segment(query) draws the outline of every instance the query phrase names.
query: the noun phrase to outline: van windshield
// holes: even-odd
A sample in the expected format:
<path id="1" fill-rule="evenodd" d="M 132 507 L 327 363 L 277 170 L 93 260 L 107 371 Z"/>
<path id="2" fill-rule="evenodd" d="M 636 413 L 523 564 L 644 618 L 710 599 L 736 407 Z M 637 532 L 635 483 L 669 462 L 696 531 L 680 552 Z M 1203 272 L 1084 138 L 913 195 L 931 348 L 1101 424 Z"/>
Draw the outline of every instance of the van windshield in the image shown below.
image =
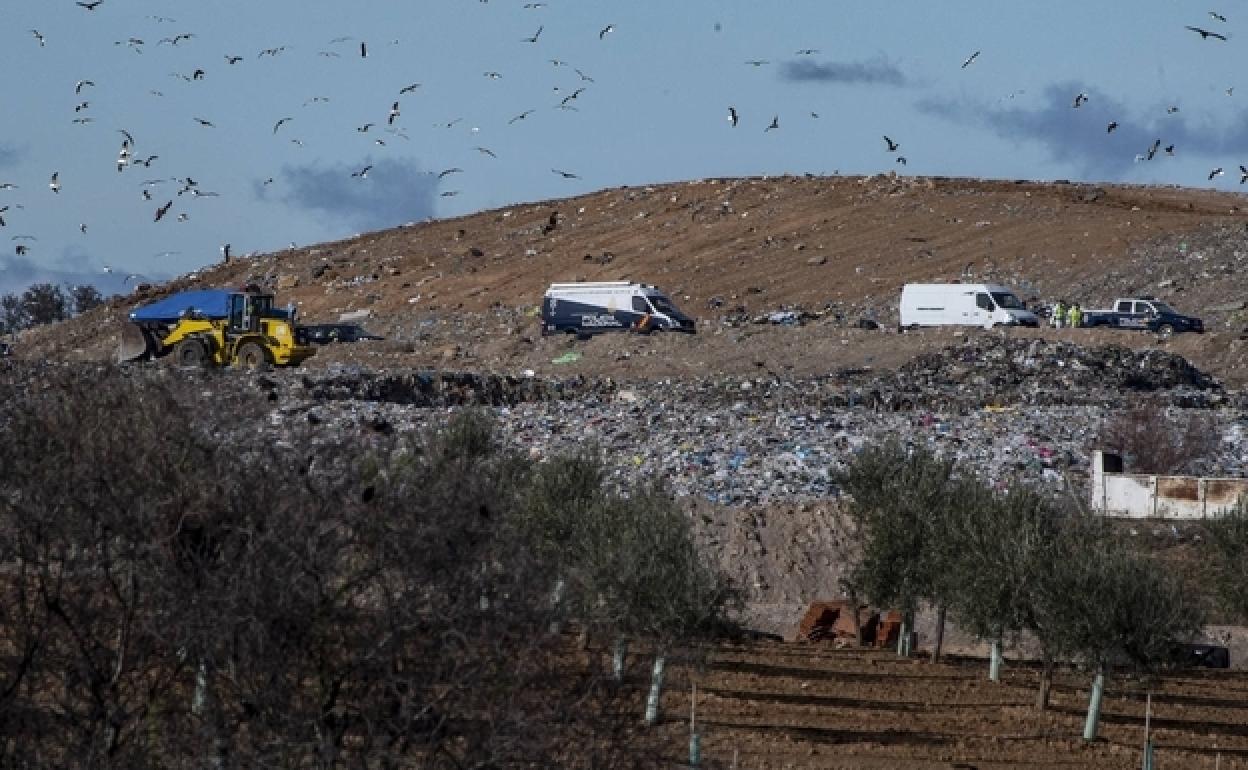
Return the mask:
<path id="1" fill-rule="evenodd" d="M 999 308 L 1006 309 L 1024 309 L 1023 305 L 1017 297 L 1011 293 L 1007 292 L 993 292 L 991 295 Z"/>
<path id="2" fill-rule="evenodd" d="M 655 311 L 669 316 L 676 317 L 682 316 L 680 312 L 669 299 L 660 294 L 649 294 L 647 298 L 655 310 Z"/>

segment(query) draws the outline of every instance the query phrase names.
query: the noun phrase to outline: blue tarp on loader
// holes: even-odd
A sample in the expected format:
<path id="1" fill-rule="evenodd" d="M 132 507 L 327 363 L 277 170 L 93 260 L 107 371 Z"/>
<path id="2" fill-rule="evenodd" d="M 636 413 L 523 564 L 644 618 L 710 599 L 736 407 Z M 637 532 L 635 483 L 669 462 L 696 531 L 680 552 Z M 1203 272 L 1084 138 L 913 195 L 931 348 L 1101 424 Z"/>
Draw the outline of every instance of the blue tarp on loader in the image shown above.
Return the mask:
<path id="1" fill-rule="evenodd" d="M 143 322 L 177 322 L 188 310 L 195 309 L 203 318 L 214 319 L 222 319 L 228 317 L 229 299 L 234 292 L 222 289 L 200 289 L 180 292 L 164 299 L 153 302 L 135 309 L 129 315 L 130 321 Z"/>

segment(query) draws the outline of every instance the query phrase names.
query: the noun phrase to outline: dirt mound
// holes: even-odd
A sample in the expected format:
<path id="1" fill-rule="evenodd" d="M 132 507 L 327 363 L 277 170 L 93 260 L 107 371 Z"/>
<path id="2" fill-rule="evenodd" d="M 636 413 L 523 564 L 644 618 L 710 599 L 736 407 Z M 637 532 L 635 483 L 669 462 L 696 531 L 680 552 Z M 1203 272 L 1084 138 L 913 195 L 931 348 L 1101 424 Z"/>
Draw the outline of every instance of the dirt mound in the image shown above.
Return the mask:
<path id="1" fill-rule="evenodd" d="M 1119 295 L 1156 294 L 1203 318 L 1211 332 L 1201 344 L 1176 339 L 1170 346 L 1198 346 L 1205 357 L 1181 351 L 1198 365 L 1224 379 L 1242 376 L 1244 351 L 1231 343 L 1248 320 L 1237 277 L 1248 267 L 1248 217 L 1239 194 L 1166 187 L 1090 186 L 944 178 L 888 177 L 802 177 L 714 179 L 603 191 L 572 199 L 545 201 L 365 234 L 347 240 L 236 258 L 157 287 L 150 287 L 62 325 L 29 331 L 20 338 L 17 355 L 104 359 L 114 351 L 118 326 L 132 306 L 184 288 L 259 283 L 276 289 L 280 302 L 295 300 L 307 322 L 332 321 L 345 312 L 366 311 L 366 326 L 390 339 L 369 351 L 375 361 L 405 366 L 447 361 L 457 368 L 546 367 L 567 341 L 537 339 L 536 307 L 546 284 L 558 280 L 634 279 L 657 284 L 701 321 L 697 342 L 666 342 L 665 356 L 637 358 L 628 342 L 612 341 L 589 348 L 606 350 L 581 365 L 582 373 L 656 377 L 722 370 L 812 371 L 838 359 L 899 364 L 923 347 L 854 328 L 861 317 L 895 325 L 898 290 L 906 281 L 994 280 L 1014 287 L 1025 300 L 1077 299 L 1087 308 L 1103 306 Z M 798 310 L 806 325 L 777 327 L 748 321 L 782 310 Z M 311 366 L 335 359 L 323 354 Z"/>

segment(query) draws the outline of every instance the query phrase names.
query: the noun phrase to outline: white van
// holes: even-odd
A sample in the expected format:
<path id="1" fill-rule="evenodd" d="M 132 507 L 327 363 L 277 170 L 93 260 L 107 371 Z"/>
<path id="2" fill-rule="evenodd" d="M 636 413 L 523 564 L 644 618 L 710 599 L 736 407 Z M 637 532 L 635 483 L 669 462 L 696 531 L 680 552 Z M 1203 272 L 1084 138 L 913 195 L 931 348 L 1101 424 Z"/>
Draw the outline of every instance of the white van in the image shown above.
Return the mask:
<path id="1" fill-rule="evenodd" d="M 602 281 L 596 282 L 552 283 L 546 291 L 541 310 L 543 335 L 564 332 L 584 337 L 604 331 L 634 331 L 646 333 L 651 331 L 668 330 L 696 333 L 696 322 L 684 314 L 657 287 L 629 281 Z"/>
<path id="2" fill-rule="evenodd" d="M 903 286 L 900 304 L 900 328 L 955 325 L 991 328 L 997 326 L 1040 326 L 1038 317 L 1026 309 L 1014 293 L 1003 285 L 976 283 L 953 283 L 949 284 L 907 284 Z"/>

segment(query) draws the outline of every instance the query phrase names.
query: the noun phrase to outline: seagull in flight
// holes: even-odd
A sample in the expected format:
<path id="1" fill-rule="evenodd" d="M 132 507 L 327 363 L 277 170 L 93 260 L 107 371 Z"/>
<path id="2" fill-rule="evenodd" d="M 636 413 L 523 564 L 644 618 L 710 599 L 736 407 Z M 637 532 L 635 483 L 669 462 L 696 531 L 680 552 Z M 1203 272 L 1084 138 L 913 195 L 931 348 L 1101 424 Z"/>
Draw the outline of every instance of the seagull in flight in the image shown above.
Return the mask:
<path id="1" fill-rule="evenodd" d="M 41 47 L 45 46 L 45 38 L 37 29 L 32 29 L 28 31 L 30 31 L 38 42 Z"/>
<path id="2" fill-rule="evenodd" d="M 973 53 L 966 59 L 964 61 L 961 66 L 962 70 L 966 68 L 980 55 L 981 51 L 978 50 Z"/>
<path id="3" fill-rule="evenodd" d="M 276 122 L 273 128 L 273 134 L 276 134 L 282 125 L 292 120 L 292 117 L 283 117 Z"/>
<path id="4" fill-rule="evenodd" d="M 399 101 L 394 101 L 388 115 L 388 124 L 393 125 L 394 121 L 400 116 Z"/>
<path id="5" fill-rule="evenodd" d="M 522 42 L 532 43 L 536 43 L 542 32 L 544 28 L 544 25 L 539 25 L 539 27 L 535 33 L 530 37 L 524 38 Z"/>
<path id="6" fill-rule="evenodd" d="M 1082 92 L 1077 94 L 1074 100 L 1073 105 L 1074 108 L 1078 108 L 1088 101 L 1088 95 L 1086 92 Z"/>
<path id="7" fill-rule="evenodd" d="M 1215 11 L 1209 11 L 1210 17 L 1220 22 L 1227 23 L 1227 18 L 1223 15 Z"/>
<path id="8" fill-rule="evenodd" d="M 1147 153 L 1146 160 L 1152 160 L 1160 147 L 1161 143 L 1161 139 L 1159 138 L 1154 141 Z"/>
<path id="9" fill-rule="evenodd" d="M 155 222 L 159 222 L 170 210 L 173 204 L 173 200 L 171 198 L 167 203 L 161 206 L 156 210 L 154 220 Z"/>
<path id="10" fill-rule="evenodd" d="M 739 117 L 736 108 L 731 105 L 728 109 L 728 120 L 733 127 L 736 127 L 739 121 Z"/>
<path id="11" fill-rule="evenodd" d="M 807 48 L 805 49 L 801 49 L 795 52 L 795 55 L 813 55 L 821 52 L 819 49 Z"/>
<path id="12" fill-rule="evenodd" d="M 899 144 L 886 135 L 884 135 L 883 138 L 886 143 L 888 153 L 889 152 L 896 152 L 899 148 Z"/>
<path id="13" fill-rule="evenodd" d="M 1221 34 L 1193 26 L 1186 26 L 1185 28 L 1191 31 L 1199 33 L 1203 39 L 1214 38 L 1219 40 L 1226 41 L 1227 37 Z"/>
<path id="14" fill-rule="evenodd" d="M 215 127 L 213 123 L 205 119 L 200 118 L 195 116 L 194 120 L 202 126 L 209 127 Z"/>
<path id="15" fill-rule="evenodd" d="M 552 168 L 552 172 L 561 176 L 566 179 L 579 179 L 580 177 L 576 174 L 570 172 Z"/>
<path id="16" fill-rule="evenodd" d="M 225 58 L 228 64 L 232 65 L 242 61 L 244 57 L 237 55 L 230 55 L 226 54 Z"/>
<path id="17" fill-rule="evenodd" d="M 769 132 L 767 131 L 778 129 L 779 127 L 778 119 L 778 115 L 774 115 L 773 119 L 769 125 L 764 129 L 764 132 Z"/>
<path id="18" fill-rule="evenodd" d="M 600 30 L 599 35 L 599 39 L 602 40 L 608 33 L 613 32 L 615 28 L 613 24 L 609 24 Z"/>
<path id="19" fill-rule="evenodd" d="M 1248 179 L 1248 168 L 1241 164 L 1239 167 L 1241 174 L 1239 184 L 1243 185 Z"/>
<path id="20" fill-rule="evenodd" d="M 535 110 L 530 109 L 523 112 L 511 118 L 508 122 L 509 125 L 514 123 L 525 118 Z"/>
<path id="21" fill-rule="evenodd" d="M 591 82 L 595 82 L 593 78 L 587 75 L 577 68 L 573 68 L 582 81 Z"/>
<path id="22" fill-rule="evenodd" d="M 459 173 L 463 171 L 462 169 L 457 167 L 453 167 L 444 170 L 437 174 L 437 178 L 441 179 L 451 174 L 455 173 Z"/>
<path id="23" fill-rule="evenodd" d="M 83 87 L 88 86 L 95 86 L 95 83 L 90 80 L 85 79 L 77 81 L 75 88 L 75 93 L 80 94 Z"/>
<path id="24" fill-rule="evenodd" d="M 55 171 L 51 176 L 49 184 L 49 187 L 53 193 L 59 193 L 61 188 L 59 180 L 59 171 Z"/>
<path id="25" fill-rule="evenodd" d="M 771 63 L 767 60 L 754 59 L 756 60 L 747 60 L 745 63 L 752 66 L 759 67 Z"/>
<path id="26" fill-rule="evenodd" d="M 493 158 L 497 158 L 496 154 L 488 148 L 480 146 L 473 148 L 481 153 L 489 156 Z"/>
<path id="27" fill-rule="evenodd" d="M 1117 121 L 1111 121 L 1107 126 L 1107 133 L 1112 133 L 1119 125 Z"/>
<path id="28" fill-rule="evenodd" d="M 1209 172 L 1208 177 L 1207 176 L 1208 181 L 1212 181 L 1216 176 L 1221 176 L 1224 172 L 1222 167 L 1217 167 Z"/>
<path id="29" fill-rule="evenodd" d="M 358 171 L 352 172 L 351 176 L 357 178 L 366 178 L 368 173 L 374 166 L 370 164 L 359 170 Z"/>
<path id="30" fill-rule="evenodd" d="M 413 83 L 400 89 L 399 94 L 401 95 L 412 92 L 422 85 L 419 83 Z"/>
<path id="31" fill-rule="evenodd" d="M 79 1 L 75 4 L 84 8 L 89 11 L 95 10 L 98 6 L 102 4 L 103 0 L 94 0 L 91 2 L 83 2 Z"/>

